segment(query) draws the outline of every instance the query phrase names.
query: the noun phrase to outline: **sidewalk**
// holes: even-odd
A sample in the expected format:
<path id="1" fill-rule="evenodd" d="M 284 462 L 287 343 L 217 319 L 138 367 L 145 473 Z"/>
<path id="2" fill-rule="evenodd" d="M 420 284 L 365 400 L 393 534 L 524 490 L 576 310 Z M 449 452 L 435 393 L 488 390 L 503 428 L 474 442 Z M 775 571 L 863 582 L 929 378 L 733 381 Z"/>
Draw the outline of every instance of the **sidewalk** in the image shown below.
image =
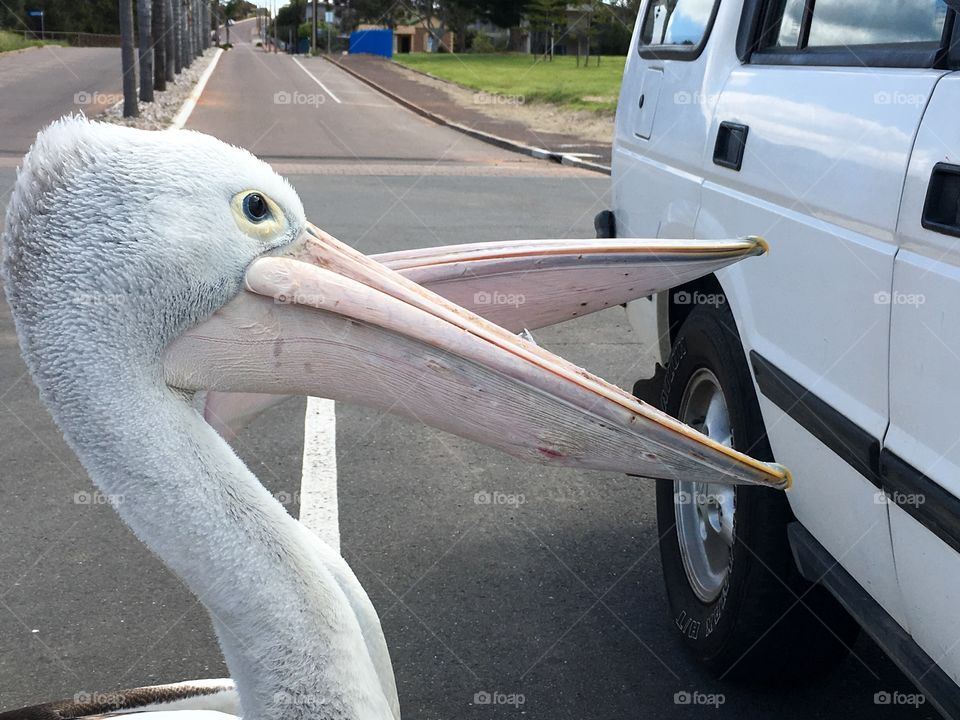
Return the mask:
<path id="1" fill-rule="evenodd" d="M 326 56 L 331 61 L 351 73 L 383 89 L 422 114 L 438 116 L 451 124 L 459 125 L 474 131 L 505 140 L 509 143 L 545 150 L 556 159 L 564 155 L 568 161 L 578 157 L 588 163 L 609 168 L 611 160 L 611 145 L 582 138 L 573 133 L 567 134 L 536 131 L 520 121 L 488 116 L 476 108 L 454 102 L 444 91 L 436 87 L 425 76 L 423 82 L 417 80 L 418 73 L 381 58 L 367 55 Z"/>

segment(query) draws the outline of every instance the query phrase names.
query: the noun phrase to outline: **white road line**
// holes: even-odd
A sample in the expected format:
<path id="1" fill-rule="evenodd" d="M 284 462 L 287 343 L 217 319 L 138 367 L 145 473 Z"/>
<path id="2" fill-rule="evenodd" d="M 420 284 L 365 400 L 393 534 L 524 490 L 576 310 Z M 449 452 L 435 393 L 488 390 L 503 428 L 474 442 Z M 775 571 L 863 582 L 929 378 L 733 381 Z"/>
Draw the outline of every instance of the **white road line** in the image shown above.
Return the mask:
<path id="1" fill-rule="evenodd" d="M 295 57 L 293 57 L 294 62 L 312 79 L 338 104 L 342 104 L 341 100 L 321 81 L 314 75 Z"/>
<path id="2" fill-rule="evenodd" d="M 196 105 L 202 93 L 218 62 L 224 51 L 218 47 L 211 61 L 200 77 L 195 87 L 171 122 L 170 129 L 182 129 L 185 125 Z"/>
<path id="3" fill-rule="evenodd" d="M 304 442 L 300 496 L 300 521 L 322 540 L 340 553 L 340 539 L 337 484 L 336 441 L 336 422 L 333 400 L 308 397 L 304 427 Z"/>

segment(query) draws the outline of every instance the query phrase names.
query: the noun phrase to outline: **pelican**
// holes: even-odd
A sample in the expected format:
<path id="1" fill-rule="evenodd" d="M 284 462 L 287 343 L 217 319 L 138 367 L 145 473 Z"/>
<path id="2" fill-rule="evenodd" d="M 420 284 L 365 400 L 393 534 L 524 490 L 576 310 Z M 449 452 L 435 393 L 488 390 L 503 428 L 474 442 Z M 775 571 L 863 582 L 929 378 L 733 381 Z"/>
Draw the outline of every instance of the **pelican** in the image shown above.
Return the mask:
<path id="1" fill-rule="evenodd" d="M 145 713 L 144 720 L 214 720 L 218 718 L 396 720 L 401 715 L 388 649 L 375 609 L 344 559 L 287 513 L 196 409 L 202 393 L 311 394 L 383 408 L 535 462 L 626 472 L 652 478 L 789 486 L 787 469 L 754 460 L 697 433 L 624 392 L 429 289 L 460 299 L 496 288 L 524 287 L 529 303 L 473 304 L 510 328 L 559 321 L 580 311 L 642 295 L 764 251 L 758 239 L 703 243 L 676 241 L 544 241 L 404 252 L 373 260 L 310 224 L 294 189 L 253 154 L 191 131 L 146 132 L 67 116 L 42 131 L 21 165 L 5 221 L 2 276 L 23 356 L 46 407 L 90 476 L 129 527 L 198 597 L 211 619 L 233 681 L 191 682 L 47 704 L 9 713 L 7 717 L 58 718 Z M 558 292 L 575 277 L 579 266 L 584 287 Z"/>

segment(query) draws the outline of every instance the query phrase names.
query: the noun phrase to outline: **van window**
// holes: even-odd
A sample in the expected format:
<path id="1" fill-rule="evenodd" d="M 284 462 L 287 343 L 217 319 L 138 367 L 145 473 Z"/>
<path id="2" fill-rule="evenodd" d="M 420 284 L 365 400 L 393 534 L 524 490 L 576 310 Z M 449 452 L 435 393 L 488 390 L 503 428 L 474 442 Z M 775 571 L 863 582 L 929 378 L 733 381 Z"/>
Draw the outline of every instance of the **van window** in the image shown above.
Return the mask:
<path id="1" fill-rule="evenodd" d="M 944 0 L 899 0 L 895 2 L 878 2 L 874 0 L 816 0 L 813 10 L 807 47 L 927 42 L 940 42 L 948 9 Z"/>
<path id="2" fill-rule="evenodd" d="M 644 18 L 640 36 L 641 46 L 653 47 L 658 46 L 678 46 L 690 49 L 700 46 L 707 32 L 715 12 L 716 0 L 651 0 Z"/>
<path id="3" fill-rule="evenodd" d="M 947 25 L 953 26 L 956 13 L 942 0 L 768 0 L 753 12 L 763 12 L 762 21 L 758 24 L 754 49 L 750 55 L 750 62 L 772 64 L 897 67 L 934 67 L 946 53 Z"/>
<path id="4" fill-rule="evenodd" d="M 805 0 L 786 0 L 778 17 L 773 18 L 780 24 L 772 36 L 776 39 L 771 46 L 785 48 L 800 48 L 801 26 L 805 5 Z M 772 5 L 770 13 L 777 12 Z"/>

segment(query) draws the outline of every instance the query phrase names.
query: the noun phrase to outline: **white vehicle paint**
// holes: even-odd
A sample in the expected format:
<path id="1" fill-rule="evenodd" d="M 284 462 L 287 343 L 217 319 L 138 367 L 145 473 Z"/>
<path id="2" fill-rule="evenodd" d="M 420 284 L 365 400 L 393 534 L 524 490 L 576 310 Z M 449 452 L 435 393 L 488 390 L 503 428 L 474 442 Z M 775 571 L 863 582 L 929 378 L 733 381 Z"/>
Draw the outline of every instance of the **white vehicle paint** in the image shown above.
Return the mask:
<path id="1" fill-rule="evenodd" d="M 614 212 L 617 234 L 709 238 L 759 234 L 770 242 L 770 257 L 717 272 L 716 279 L 733 313 L 746 357 L 755 365 L 757 355 L 825 403 L 854 436 L 821 437 L 754 383 L 775 458 L 793 470 L 796 487 L 787 495 L 797 520 L 956 683 L 960 683 L 960 629 L 954 621 L 960 596 L 960 486 L 960 441 L 953 406 L 960 394 L 960 230 L 925 228 L 921 222 L 935 164 L 960 164 L 960 75 L 950 72 L 958 60 L 936 55 L 939 29 L 957 27 L 953 11 L 937 0 L 872 5 L 858 28 L 844 27 L 816 15 L 833 0 L 816 3 L 806 37 L 799 23 L 804 3 L 737 0 L 719 2 L 702 47 L 671 45 L 663 53 L 652 52 L 644 17 L 657 17 L 654 37 L 664 28 L 656 0 L 642 2 L 621 92 L 613 154 Z M 648 379 L 670 357 L 670 317 L 682 317 L 676 294 L 666 293 L 629 305 L 629 319 L 651 348 L 637 376 Z M 741 164 L 736 168 L 714 161 L 723 122 L 748 127 Z M 678 0 L 673 15 L 704 13 L 709 0 Z M 960 179 L 947 168 L 946 216 Z M 884 51 L 864 45 L 844 46 L 855 31 L 855 40 L 885 42 Z M 766 25 L 765 13 L 783 13 L 783 23 Z M 960 208 L 944 223 L 960 226 Z M 697 302 L 695 291 L 685 291 L 684 301 Z"/>

